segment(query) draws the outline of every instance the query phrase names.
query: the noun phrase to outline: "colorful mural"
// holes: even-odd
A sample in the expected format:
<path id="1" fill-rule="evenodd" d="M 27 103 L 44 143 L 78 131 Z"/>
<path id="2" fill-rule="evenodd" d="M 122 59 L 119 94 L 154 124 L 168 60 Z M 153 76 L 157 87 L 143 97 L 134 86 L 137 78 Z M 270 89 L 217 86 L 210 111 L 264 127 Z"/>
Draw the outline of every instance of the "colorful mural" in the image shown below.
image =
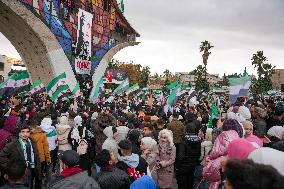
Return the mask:
<path id="1" fill-rule="evenodd" d="M 74 70 L 76 38 L 77 34 L 78 12 L 80 8 L 93 14 L 92 35 L 92 55 L 91 59 L 92 63 L 92 68 L 95 68 L 103 57 L 112 47 L 121 42 L 135 40 L 135 37 L 139 35 L 129 24 L 120 11 L 116 0 L 18 0 L 21 2 L 47 25 L 57 38 L 60 44 L 69 60 L 72 67 Z"/>

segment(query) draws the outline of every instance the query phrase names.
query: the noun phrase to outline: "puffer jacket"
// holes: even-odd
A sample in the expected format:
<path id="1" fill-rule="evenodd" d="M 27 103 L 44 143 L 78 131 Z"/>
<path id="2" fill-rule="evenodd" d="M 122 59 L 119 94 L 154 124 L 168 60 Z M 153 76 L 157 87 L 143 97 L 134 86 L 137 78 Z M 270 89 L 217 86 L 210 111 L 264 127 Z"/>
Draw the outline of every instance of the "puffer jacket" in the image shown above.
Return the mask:
<path id="1" fill-rule="evenodd" d="M 113 169 L 106 170 L 102 170 L 96 175 L 95 176 L 95 180 L 100 184 L 101 188 L 102 189 L 129 189 L 130 185 L 130 181 L 128 175 L 123 171 L 119 169 L 115 168 Z"/>
<path id="2" fill-rule="evenodd" d="M 48 189 L 81 189 L 101 189 L 101 188 L 97 182 L 91 177 L 89 177 L 87 172 L 85 171 L 80 173 L 79 173 L 64 179 L 62 179 L 48 186 Z"/>
<path id="3" fill-rule="evenodd" d="M 51 160 L 49 148 L 49 144 L 46 137 L 46 134 L 38 128 L 36 128 L 31 134 L 30 139 L 35 143 L 37 150 L 39 154 L 39 156 L 40 162 L 44 162 L 44 161 L 48 163 L 52 161 Z"/>
<path id="4" fill-rule="evenodd" d="M 237 132 L 233 130 L 228 130 L 230 131 L 223 131 L 217 138 L 212 149 L 211 153 L 206 157 L 205 164 L 203 170 L 203 176 L 206 180 L 211 182 L 209 186 L 209 189 L 217 189 L 219 184 L 221 183 L 221 173 L 220 175 L 221 163 L 224 159 L 225 161 L 225 157 L 227 154 L 227 149 L 230 142 L 234 140 L 239 138 L 239 136 Z"/>

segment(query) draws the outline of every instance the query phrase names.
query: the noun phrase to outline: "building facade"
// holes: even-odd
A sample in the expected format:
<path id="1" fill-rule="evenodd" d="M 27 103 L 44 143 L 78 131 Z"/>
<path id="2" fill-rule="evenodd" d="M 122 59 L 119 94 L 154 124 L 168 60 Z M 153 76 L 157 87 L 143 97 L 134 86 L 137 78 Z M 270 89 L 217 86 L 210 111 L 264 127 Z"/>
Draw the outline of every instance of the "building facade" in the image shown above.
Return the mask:
<path id="1" fill-rule="evenodd" d="M 193 86 L 195 86 L 196 77 L 195 75 L 188 72 L 176 72 L 175 75 L 178 79 L 186 85 L 191 84 Z M 219 74 L 208 74 L 207 77 L 207 81 L 211 84 L 209 85 L 214 86 L 223 80 L 219 76 Z"/>
<path id="2" fill-rule="evenodd" d="M 14 58 L 8 57 L 5 55 L 1 55 L 0 53 L 0 83 L 1 83 L 9 77 L 9 73 L 12 73 L 14 69 L 15 70 L 24 70 L 26 69 L 24 64 L 23 63 L 21 59 Z"/>
<path id="3" fill-rule="evenodd" d="M 273 88 L 277 90 L 282 90 L 280 91 L 284 92 L 284 69 L 275 69 L 275 73 L 273 74 L 271 78 L 273 86 Z"/>

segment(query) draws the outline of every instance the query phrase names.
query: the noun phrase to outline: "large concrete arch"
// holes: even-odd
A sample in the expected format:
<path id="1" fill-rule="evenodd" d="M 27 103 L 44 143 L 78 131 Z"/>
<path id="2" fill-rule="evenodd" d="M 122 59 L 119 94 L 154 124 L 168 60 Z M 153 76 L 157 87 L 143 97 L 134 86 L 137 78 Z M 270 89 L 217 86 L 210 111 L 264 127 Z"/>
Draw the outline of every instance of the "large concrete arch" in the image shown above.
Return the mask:
<path id="1" fill-rule="evenodd" d="M 18 1 L 16 0 L 0 0 L 0 30 L 11 42 L 19 53 L 23 60 L 31 77 L 32 81 L 35 81 L 39 79 L 46 85 L 52 78 L 64 72 L 66 72 L 71 90 L 75 86 L 76 80 L 68 59 L 55 36 L 45 24 L 29 10 Z"/>

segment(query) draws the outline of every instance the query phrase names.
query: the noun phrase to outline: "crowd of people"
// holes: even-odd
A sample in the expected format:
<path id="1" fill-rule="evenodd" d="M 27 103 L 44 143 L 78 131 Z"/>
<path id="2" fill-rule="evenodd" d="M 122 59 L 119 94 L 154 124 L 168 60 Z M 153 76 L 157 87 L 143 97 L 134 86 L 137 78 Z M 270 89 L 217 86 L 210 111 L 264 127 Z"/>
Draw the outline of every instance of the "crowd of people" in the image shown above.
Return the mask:
<path id="1" fill-rule="evenodd" d="M 22 188 L 39 189 L 43 188 L 54 189 L 150 189 L 160 189 L 173 188 L 176 179 L 178 189 L 217 189 L 221 188 L 234 189 L 279 189 L 284 187 L 284 106 L 280 99 L 266 99 L 258 98 L 246 100 L 241 98 L 231 105 L 225 98 L 220 104 L 217 99 L 218 95 L 200 95 L 196 104 L 188 103 L 186 97 L 177 100 L 171 109 L 167 105 L 166 99 L 153 98 L 151 92 L 146 100 L 130 95 L 117 95 L 111 103 L 101 99 L 95 104 L 90 104 L 87 98 L 80 97 L 76 99 L 64 98 L 55 103 L 50 100 L 47 94 L 41 93 L 33 96 L 22 97 L 2 98 L 0 105 L 0 189 Z M 211 112 L 213 105 L 217 107 L 219 116 L 214 116 Z"/>

